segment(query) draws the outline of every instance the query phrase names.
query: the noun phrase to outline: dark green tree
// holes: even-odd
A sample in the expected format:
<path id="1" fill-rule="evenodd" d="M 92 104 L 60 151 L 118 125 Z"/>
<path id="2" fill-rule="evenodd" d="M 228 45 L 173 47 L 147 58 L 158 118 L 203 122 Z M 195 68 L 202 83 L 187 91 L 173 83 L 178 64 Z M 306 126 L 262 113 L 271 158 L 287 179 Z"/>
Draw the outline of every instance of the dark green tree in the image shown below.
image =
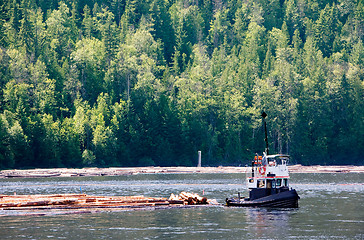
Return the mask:
<path id="1" fill-rule="evenodd" d="M 152 0 L 150 7 L 150 15 L 153 20 L 153 30 L 154 28 L 153 34 L 156 39 L 161 39 L 163 45 L 164 51 L 164 56 L 167 62 L 171 62 L 172 57 L 174 50 L 175 41 L 175 37 L 173 29 L 170 15 L 167 8 L 166 1 L 162 0 Z"/>
<path id="2" fill-rule="evenodd" d="M 324 57 L 328 57 L 332 54 L 332 50 L 335 38 L 335 34 L 333 33 L 340 31 L 341 25 L 341 24 L 338 20 L 338 16 L 337 9 L 335 5 L 329 6 L 331 5 L 328 5 L 321 11 L 319 19 L 316 21 L 315 28 L 315 40 L 316 38 L 318 48 L 322 51 Z"/>

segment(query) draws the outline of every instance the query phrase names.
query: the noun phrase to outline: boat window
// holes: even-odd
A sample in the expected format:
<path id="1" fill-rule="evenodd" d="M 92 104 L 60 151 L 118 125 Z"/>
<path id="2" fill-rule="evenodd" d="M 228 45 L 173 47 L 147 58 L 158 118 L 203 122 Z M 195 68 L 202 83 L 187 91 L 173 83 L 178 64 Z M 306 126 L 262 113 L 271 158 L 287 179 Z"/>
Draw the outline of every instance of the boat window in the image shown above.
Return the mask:
<path id="1" fill-rule="evenodd" d="M 260 188 L 264 188 L 265 186 L 265 180 L 257 180 L 257 187 Z"/>
<path id="2" fill-rule="evenodd" d="M 274 181 L 270 180 L 267 180 L 267 188 L 270 188 L 268 189 L 272 188 L 272 182 Z"/>
<path id="3" fill-rule="evenodd" d="M 288 179 L 284 179 L 284 186 L 288 186 Z"/>
<path id="4" fill-rule="evenodd" d="M 272 183 L 272 188 L 276 188 L 276 180 L 273 180 Z"/>
<path id="5" fill-rule="evenodd" d="M 276 186 L 279 187 L 281 186 L 282 179 L 277 179 L 276 182 Z"/>
<path id="6" fill-rule="evenodd" d="M 276 166 L 276 161 L 274 159 L 273 161 L 269 161 L 269 166 Z"/>

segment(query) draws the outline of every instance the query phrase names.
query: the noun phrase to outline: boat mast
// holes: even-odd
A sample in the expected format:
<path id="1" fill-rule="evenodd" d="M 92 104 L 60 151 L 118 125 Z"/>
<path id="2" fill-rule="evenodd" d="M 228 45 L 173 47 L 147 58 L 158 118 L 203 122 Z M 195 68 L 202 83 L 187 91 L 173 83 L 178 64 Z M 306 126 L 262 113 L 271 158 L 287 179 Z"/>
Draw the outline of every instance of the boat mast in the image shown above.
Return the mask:
<path id="1" fill-rule="evenodd" d="M 265 132 L 265 138 L 266 146 L 266 150 L 265 148 L 266 155 L 269 155 L 268 139 L 267 132 L 267 128 L 265 119 L 267 116 L 267 114 L 263 111 L 261 115 L 263 119 Z"/>

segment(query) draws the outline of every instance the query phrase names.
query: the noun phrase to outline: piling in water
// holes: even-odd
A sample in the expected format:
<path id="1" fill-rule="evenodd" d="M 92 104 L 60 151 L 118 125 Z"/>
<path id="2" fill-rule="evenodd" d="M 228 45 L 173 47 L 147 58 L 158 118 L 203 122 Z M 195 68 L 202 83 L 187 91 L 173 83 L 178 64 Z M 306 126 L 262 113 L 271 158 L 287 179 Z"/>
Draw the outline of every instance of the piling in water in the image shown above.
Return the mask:
<path id="1" fill-rule="evenodd" d="M 198 151 L 198 163 L 197 167 L 201 167 L 201 151 Z"/>

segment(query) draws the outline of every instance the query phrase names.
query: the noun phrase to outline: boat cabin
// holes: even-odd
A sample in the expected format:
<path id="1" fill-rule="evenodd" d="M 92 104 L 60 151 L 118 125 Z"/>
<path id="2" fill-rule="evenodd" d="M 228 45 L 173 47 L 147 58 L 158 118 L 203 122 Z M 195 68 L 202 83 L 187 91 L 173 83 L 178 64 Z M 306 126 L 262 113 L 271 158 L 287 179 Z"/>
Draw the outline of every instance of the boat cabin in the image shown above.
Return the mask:
<path id="1" fill-rule="evenodd" d="M 289 176 L 287 164 L 289 160 L 289 156 L 281 154 L 273 155 L 266 155 L 264 152 L 263 156 L 256 155 L 252 164 L 251 168 L 248 169 L 247 174 L 247 184 L 249 191 L 249 199 L 252 200 L 263 197 L 275 194 L 280 192 L 289 190 Z"/>

